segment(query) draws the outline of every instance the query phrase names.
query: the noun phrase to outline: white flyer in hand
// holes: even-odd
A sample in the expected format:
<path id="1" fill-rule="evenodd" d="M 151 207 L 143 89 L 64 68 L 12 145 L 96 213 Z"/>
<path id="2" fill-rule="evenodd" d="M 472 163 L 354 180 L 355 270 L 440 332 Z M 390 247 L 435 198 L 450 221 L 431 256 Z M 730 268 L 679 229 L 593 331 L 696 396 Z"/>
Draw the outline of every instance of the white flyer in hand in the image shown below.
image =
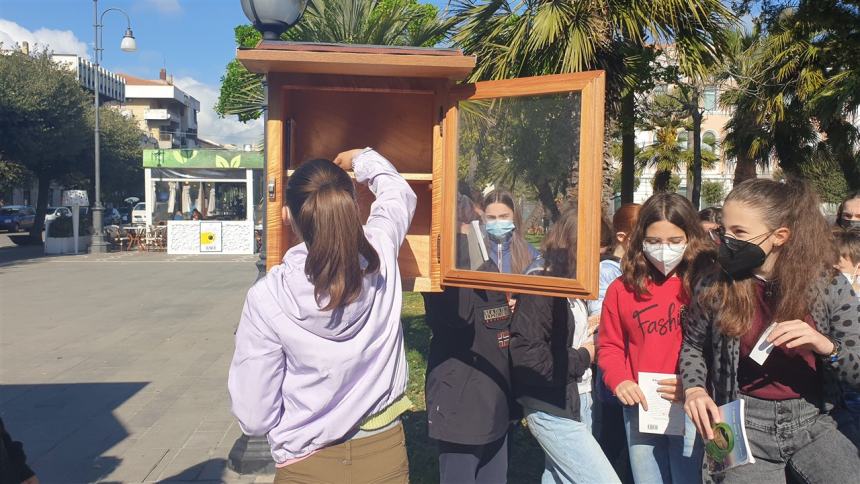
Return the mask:
<path id="1" fill-rule="evenodd" d="M 767 341 L 767 338 L 776 327 L 777 323 L 773 322 L 769 327 L 765 329 L 761 336 L 752 349 L 749 355 L 751 359 L 760 365 L 763 365 L 766 359 L 768 358 L 774 347 L 773 343 Z"/>
<path id="2" fill-rule="evenodd" d="M 638 372 L 638 383 L 646 399 L 648 407 L 647 412 L 640 403 L 638 411 L 639 421 L 639 431 L 643 433 L 684 436 L 686 414 L 681 403 L 673 403 L 661 397 L 657 390 L 661 385 L 657 382 L 667 379 L 679 379 L 678 375 L 673 374 Z"/>

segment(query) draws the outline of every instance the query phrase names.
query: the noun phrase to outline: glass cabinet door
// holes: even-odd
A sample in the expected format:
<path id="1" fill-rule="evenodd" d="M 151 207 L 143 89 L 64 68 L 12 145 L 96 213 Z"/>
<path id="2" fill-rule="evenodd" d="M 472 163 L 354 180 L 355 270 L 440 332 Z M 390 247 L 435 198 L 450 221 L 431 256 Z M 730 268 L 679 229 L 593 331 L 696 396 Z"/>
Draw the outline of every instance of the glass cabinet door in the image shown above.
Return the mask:
<path id="1" fill-rule="evenodd" d="M 475 83 L 452 88 L 450 107 L 445 120 L 447 135 L 443 181 L 442 284 L 499 290 L 511 293 L 535 293 L 574 297 L 593 297 L 597 295 L 603 137 L 604 76 L 602 71 Z"/>

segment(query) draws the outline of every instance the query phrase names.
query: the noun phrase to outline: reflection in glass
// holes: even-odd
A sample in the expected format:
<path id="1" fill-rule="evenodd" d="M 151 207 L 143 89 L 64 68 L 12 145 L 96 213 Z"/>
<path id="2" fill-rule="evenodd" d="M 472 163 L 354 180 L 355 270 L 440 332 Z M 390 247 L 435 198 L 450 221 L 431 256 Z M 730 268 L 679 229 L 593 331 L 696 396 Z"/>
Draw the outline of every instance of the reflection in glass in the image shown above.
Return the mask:
<path id="1" fill-rule="evenodd" d="M 547 233 L 560 216 L 572 193 L 578 169 L 581 96 L 577 92 L 461 102 L 459 108 L 458 144 L 457 267 L 461 269 L 535 275 L 543 272 L 544 261 L 542 244 Z"/>

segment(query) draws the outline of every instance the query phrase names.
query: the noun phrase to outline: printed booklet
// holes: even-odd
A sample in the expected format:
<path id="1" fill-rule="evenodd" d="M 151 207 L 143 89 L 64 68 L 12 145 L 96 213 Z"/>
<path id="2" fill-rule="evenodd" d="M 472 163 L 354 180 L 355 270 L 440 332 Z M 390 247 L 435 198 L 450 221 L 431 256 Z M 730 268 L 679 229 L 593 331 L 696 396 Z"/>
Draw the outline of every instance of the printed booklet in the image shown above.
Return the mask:
<path id="1" fill-rule="evenodd" d="M 744 401 L 740 399 L 719 407 L 722 421 L 714 427 L 714 439 L 706 444 L 707 463 L 712 473 L 719 473 L 738 466 L 756 462 L 751 452 L 745 429 Z"/>

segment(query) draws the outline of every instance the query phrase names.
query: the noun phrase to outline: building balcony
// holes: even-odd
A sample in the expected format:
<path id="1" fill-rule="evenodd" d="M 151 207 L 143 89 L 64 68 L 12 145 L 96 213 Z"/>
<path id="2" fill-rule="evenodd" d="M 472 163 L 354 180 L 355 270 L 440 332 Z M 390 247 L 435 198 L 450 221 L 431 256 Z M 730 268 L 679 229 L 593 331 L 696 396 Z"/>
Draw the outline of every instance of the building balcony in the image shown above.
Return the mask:
<path id="1" fill-rule="evenodd" d="M 144 112 L 144 119 L 148 121 L 178 121 L 178 117 L 172 112 L 167 109 L 146 109 Z"/>

